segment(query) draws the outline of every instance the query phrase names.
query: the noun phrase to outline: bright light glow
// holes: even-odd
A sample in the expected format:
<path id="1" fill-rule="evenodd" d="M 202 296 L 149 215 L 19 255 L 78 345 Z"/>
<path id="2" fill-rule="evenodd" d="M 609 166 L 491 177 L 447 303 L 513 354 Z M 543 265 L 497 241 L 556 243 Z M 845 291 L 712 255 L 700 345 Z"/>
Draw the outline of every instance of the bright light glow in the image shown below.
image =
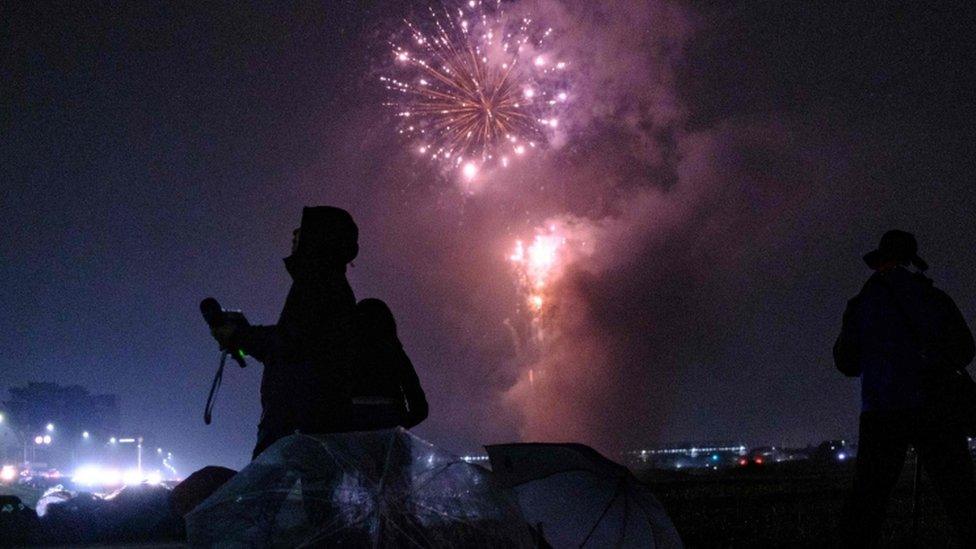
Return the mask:
<path id="1" fill-rule="evenodd" d="M 839 453 L 837 457 L 839 461 L 844 461 L 847 457 L 847 455 L 846 454 L 842 452 L 843 453 Z"/>
<path id="2" fill-rule="evenodd" d="M 550 232 L 543 232 L 536 234 L 532 243 L 527 246 L 520 240 L 516 241 L 515 248 L 509 259 L 516 267 L 520 285 L 526 294 L 526 302 L 530 311 L 535 315 L 539 314 L 546 303 L 544 295 L 556 268 L 560 250 L 567 240 L 550 228 Z"/>
<path id="3" fill-rule="evenodd" d="M 0 413 L 0 423 L 3 423 L 5 419 L 5 418 L 4 414 Z"/>
<path id="4" fill-rule="evenodd" d="M 117 440 L 115 437 L 111 437 L 109 440 L 109 443 L 112 444 L 116 444 Z"/>
<path id="5" fill-rule="evenodd" d="M 141 473 L 136 469 L 132 468 L 125 471 L 122 477 L 123 483 L 127 485 L 133 485 L 141 483 L 143 479 Z"/>
<path id="6" fill-rule="evenodd" d="M 46 425 L 46 429 L 48 432 L 52 432 L 54 429 L 55 428 L 53 423 L 49 423 Z"/>
<path id="7" fill-rule="evenodd" d="M 11 465 L 4 465 L 0 471 L 0 481 L 6 482 L 10 482 L 17 478 L 17 471 L 15 467 Z"/>
<path id="8" fill-rule="evenodd" d="M 477 174 L 478 170 L 477 166 L 472 162 L 468 162 L 462 167 L 462 172 L 465 178 L 469 180 L 473 179 Z"/>
<path id="9" fill-rule="evenodd" d="M 110 488 L 124 485 L 135 485 L 144 482 L 151 484 L 160 484 L 163 480 L 163 476 L 159 470 L 141 473 L 137 468 L 131 468 L 123 471 L 113 467 L 104 467 L 97 464 L 87 464 L 75 470 L 71 478 L 74 483 L 81 486 Z"/>
<path id="10" fill-rule="evenodd" d="M 121 485 L 123 477 L 121 471 L 115 468 L 104 468 L 95 464 L 91 464 L 82 466 L 75 470 L 71 478 L 75 484 L 83 486 L 113 487 Z"/>
<path id="11" fill-rule="evenodd" d="M 135 443 L 137 439 L 133 438 L 121 438 L 117 440 L 120 443 Z"/>
<path id="12" fill-rule="evenodd" d="M 50 445 L 52 441 L 52 437 L 50 435 L 46 435 L 43 437 L 43 441 L 45 445 Z"/>
<path id="13" fill-rule="evenodd" d="M 534 59 L 534 63 L 537 67 L 541 67 L 545 65 L 545 60 L 543 56 L 538 56 Z"/>
<path id="14" fill-rule="evenodd" d="M 34 439 L 35 444 L 39 445 L 44 443 L 44 437 L 40 435 L 37 435 Z"/>
<path id="15" fill-rule="evenodd" d="M 82 437 L 87 440 L 88 439 L 90 438 L 90 434 L 87 430 L 82 433 Z"/>

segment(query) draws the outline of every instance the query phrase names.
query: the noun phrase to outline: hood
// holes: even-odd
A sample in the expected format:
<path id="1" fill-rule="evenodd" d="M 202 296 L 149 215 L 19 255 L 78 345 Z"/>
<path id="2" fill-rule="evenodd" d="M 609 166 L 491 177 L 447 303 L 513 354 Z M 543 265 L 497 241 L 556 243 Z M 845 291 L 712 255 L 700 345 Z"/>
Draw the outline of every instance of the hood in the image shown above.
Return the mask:
<path id="1" fill-rule="evenodd" d="M 298 248 L 290 257 L 286 258 L 286 265 L 292 274 L 310 270 L 333 269 L 344 270 L 346 264 L 350 263 L 358 255 L 358 228 L 348 212 L 339 208 L 328 206 L 318 206 L 303 208 Z"/>

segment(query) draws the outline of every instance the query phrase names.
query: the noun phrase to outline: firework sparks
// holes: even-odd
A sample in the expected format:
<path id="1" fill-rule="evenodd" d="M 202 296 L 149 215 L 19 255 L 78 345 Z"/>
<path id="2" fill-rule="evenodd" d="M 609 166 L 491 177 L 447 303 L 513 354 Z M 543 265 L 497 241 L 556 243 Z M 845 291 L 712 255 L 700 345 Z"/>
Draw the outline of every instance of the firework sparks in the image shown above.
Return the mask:
<path id="1" fill-rule="evenodd" d="M 517 240 L 514 250 L 510 258 L 516 269 L 520 287 L 526 296 L 526 304 L 531 312 L 535 315 L 539 314 L 546 303 L 545 293 L 551 280 L 558 274 L 556 270 L 561 248 L 566 244 L 566 239 L 554 233 L 555 227 L 551 227 L 550 232 L 536 234 L 531 244 L 526 247 L 522 240 Z"/>
<path id="2" fill-rule="evenodd" d="M 537 228 L 531 242 L 516 240 L 508 259 L 513 267 L 519 292 L 524 300 L 524 310 L 530 323 L 531 336 L 535 343 L 542 343 L 547 334 L 545 325 L 549 310 L 554 307 L 559 296 L 558 287 L 568 268 L 595 253 L 595 243 L 597 232 L 591 224 L 571 216 L 561 216 L 550 221 L 543 227 Z"/>
<path id="3" fill-rule="evenodd" d="M 545 51 L 545 43 L 552 31 L 527 18 L 510 21 L 498 1 L 491 4 L 473 0 L 452 8 L 442 6 L 440 12 L 429 6 L 428 21 L 405 21 L 406 31 L 404 41 L 391 43 L 394 60 L 392 74 L 379 77 L 382 83 L 397 96 L 390 103 L 400 121 L 399 133 L 410 139 L 420 154 L 458 170 L 467 181 L 494 167 L 507 167 L 513 159 L 547 143 L 569 98 L 566 74 L 567 64 Z"/>

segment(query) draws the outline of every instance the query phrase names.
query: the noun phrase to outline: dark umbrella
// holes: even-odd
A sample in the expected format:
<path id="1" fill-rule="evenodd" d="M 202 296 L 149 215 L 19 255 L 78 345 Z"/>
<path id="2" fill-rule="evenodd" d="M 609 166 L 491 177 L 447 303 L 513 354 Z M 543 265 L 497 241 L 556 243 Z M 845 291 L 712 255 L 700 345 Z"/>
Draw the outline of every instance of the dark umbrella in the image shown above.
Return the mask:
<path id="1" fill-rule="evenodd" d="M 663 508 L 646 485 L 642 484 L 624 467 L 609 460 L 585 445 L 529 443 L 486 446 L 494 474 L 500 481 L 515 489 L 525 519 L 540 529 L 547 542 L 554 547 L 617 547 L 672 548 L 682 546 L 681 539 Z"/>

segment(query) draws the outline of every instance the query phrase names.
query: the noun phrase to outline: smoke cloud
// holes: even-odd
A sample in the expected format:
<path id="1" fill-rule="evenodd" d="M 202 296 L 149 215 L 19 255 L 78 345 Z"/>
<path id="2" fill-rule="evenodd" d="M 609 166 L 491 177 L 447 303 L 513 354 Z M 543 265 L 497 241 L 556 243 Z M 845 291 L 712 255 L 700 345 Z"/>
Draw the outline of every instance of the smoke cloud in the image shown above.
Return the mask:
<path id="1" fill-rule="evenodd" d="M 393 226 L 417 232 L 411 262 L 418 266 L 414 286 L 435 299 L 439 331 L 421 329 L 421 375 L 433 383 L 434 429 L 467 434 L 474 443 L 505 439 L 581 441 L 605 450 L 617 450 L 640 441 L 660 441 L 689 432 L 726 434 L 733 422 L 708 428 L 708 411 L 725 404 L 721 381 L 740 374 L 717 366 L 737 362 L 727 354 L 743 316 L 756 313 L 748 297 L 759 292 L 754 277 L 776 277 L 777 268 L 790 272 L 776 256 L 805 210 L 822 207 L 826 178 L 822 145 L 815 133 L 772 113 L 716 120 L 707 124 L 695 119 L 682 77 L 689 49 L 703 23 L 687 8 L 667 2 L 558 2 L 542 0 L 515 4 L 514 16 L 542 14 L 554 30 L 554 50 L 575 74 L 570 92 L 572 103 L 549 150 L 481 182 L 478 192 L 433 190 L 418 193 L 413 182 L 392 209 Z M 564 237 L 540 312 L 533 312 L 510 257 L 517 240 L 527 243 L 546 231 Z M 438 178 L 420 169 L 417 178 Z M 445 219 L 457 224 L 445 231 Z"/>

